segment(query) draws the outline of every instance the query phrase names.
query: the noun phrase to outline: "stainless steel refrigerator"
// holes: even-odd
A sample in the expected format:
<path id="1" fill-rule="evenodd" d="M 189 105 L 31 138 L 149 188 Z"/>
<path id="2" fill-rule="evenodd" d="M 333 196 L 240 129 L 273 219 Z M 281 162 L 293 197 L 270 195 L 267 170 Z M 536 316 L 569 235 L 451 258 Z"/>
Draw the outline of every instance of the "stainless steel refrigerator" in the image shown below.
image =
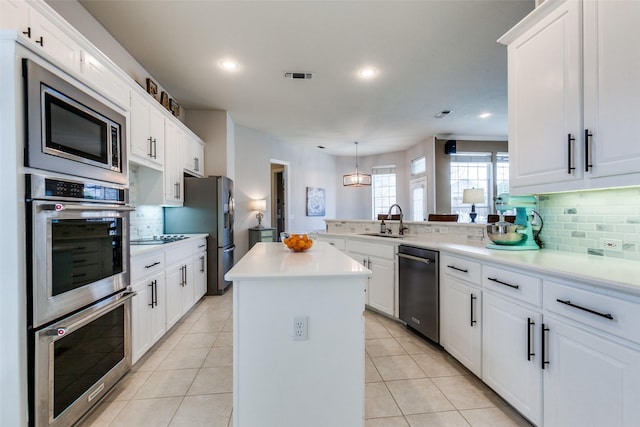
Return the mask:
<path id="1" fill-rule="evenodd" d="M 207 244 L 207 295 L 223 294 L 232 283 L 224 280 L 224 275 L 233 266 L 235 246 L 233 236 L 234 211 L 233 182 L 230 178 L 222 176 L 213 176 L 204 178 L 184 177 L 184 202 L 183 207 L 164 207 L 164 234 L 208 233 Z"/>

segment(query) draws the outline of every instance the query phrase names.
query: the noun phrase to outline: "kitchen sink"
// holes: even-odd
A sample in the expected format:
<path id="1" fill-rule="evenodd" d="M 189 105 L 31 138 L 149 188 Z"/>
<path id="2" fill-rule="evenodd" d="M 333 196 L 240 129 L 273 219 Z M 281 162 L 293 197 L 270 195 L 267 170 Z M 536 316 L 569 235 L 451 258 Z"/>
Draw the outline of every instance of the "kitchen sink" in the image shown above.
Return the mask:
<path id="1" fill-rule="evenodd" d="M 389 238 L 402 238 L 405 236 L 401 235 L 398 235 L 382 233 L 364 233 L 360 235 L 371 236 Z"/>

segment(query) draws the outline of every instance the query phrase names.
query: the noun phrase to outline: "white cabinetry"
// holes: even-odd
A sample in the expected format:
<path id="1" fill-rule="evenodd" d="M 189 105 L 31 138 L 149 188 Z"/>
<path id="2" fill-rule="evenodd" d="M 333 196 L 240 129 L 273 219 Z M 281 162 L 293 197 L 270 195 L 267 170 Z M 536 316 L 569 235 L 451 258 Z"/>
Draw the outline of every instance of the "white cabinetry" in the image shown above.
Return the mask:
<path id="1" fill-rule="evenodd" d="M 508 44 L 509 97 L 510 185 L 512 194 L 527 194 L 640 184 L 640 122 L 636 119 L 640 114 L 640 83 L 636 77 L 640 66 L 640 52 L 636 47 L 640 40 L 636 27 L 640 17 L 640 4 L 632 1 L 620 2 L 602 0 L 572 1 L 544 2 L 499 41 Z"/>
<path id="2" fill-rule="evenodd" d="M 482 294 L 480 286 L 480 279 L 481 267 L 480 263 L 463 258 L 446 254 L 441 254 L 440 265 L 440 292 L 441 298 L 440 317 L 440 344 L 453 356 L 477 376 L 481 376 L 482 360 Z"/>
<path id="3" fill-rule="evenodd" d="M 182 145 L 181 149 L 184 153 L 182 160 L 183 169 L 193 175 L 202 177 L 204 174 L 204 147 L 203 143 L 200 139 L 193 136 L 186 131 L 183 135 Z"/>
<path id="4" fill-rule="evenodd" d="M 640 80 L 638 76 L 640 72 L 640 32 L 637 27 L 640 20 L 640 1 L 625 1 L 592 0 L 584 2 L 583 18 L 584 26 L 584 127 L 588 132 L 586 143 L 588 148 L 587 157 L 584 164 L 593 166 L 586 169 L 587 177 L 600 178 L 608 176 L 640 173 L 640 90 Z M 640 179 L 635 177 L 632 184 L 640 184 Z M 598 186 L 597 182 L 591 186 Z"/>
<path id="5" fill-rule="evenodd" d="M 131 118 L 129 148 L 130 146 L 129 160 L 154 169 L 162 170 L 164 164 L 165 144 L 165 137 L 164 118 L 161 112 L 144 97 L 135 90 L 131 90 L 130 96 Z"/>
<path id="6" fill-rule="evenodd" d="M 193 264 L 194 280 L 194 303 L 198 301 L 202 296 L 206 294 L 207 286 L 207 252 L 206 239 L 202 239 L 195 243 L 194 250 Z"/>
<path id="7" fill-rule="evenodd" d="M 582 171 L 576 164 L 581 151 L 579 144 L 581 99 L 580 58 L 581 51 L 580 32 L 580 4 L 576 1 L 567 1 L 532 26 L 508 46 L 508 79 L 510 188 L 516 188 L 582 179 Z"/>
<path id="8" fill-rule="evenodd" d="M 371 307 L 391 316 L 397 317 L 395 310 L 395 297 L 397 293 L 395 281 L 395 246 L 381 243 L 375 243 L 352 239 L 347 242 L 348 253 L 354 259 L 372 271 L 372 274 L 368 282 L 365 299 L 365 303 Z"/>
<path id="9" fill-rule="evenodd" d="M 483 295 L 482 380 L 537 426 L 542 422 L 542 384 L 540 329 L 542 324 L 541 306 L 542 302 L 541 287 L 541 279 L 502 268 L 485 265 L 483 269 Z"/>
<path id="10" fill-rule="evenodd" d="M 320 234 L 317 238 L 319 242 L 320 241 L 326 242 L 343 252 L 346 252 L 346 240 L 343 238 L 335 237 L 331 237 Z"/>
<path id="11" fill-rule="evenodd" d="M 166 288 L 167 296 L 166 315 L 167 329 L 171 328 L 193 304 L 195 295 L 194 286 L 193 261 L 191 251 L 191 246 L 185 246 L 174 249 L 171 254 L 167 254 L 167 270 L 166 275 L 167 281 Z"/>
<path id="12" fill-rule="evenodd" d="M 164 251 L 155 251 L 150 254 L 133 258 L 131 263 L 132 267 L 131 278 L 133 291 L 137 293 L 132 299 L 132 363 L 136 363 L 166 331 L 165 320 L 165 310 L 166 300 L 164 288 Z"/>
<path id="13" fill-rule="evenodd" d="M 604 425 L 637 426 L 640 419 L 640 407 L 637 400 L 640 393 L 640 332 L 637 326 L 640 321 L 640 298 L 610 292 L 596 292 L 595 288 L 581 287 L 577 284 L 550 280 L 544 280 L 544 301 L 545 315 L 542 341 L 544 348 L 544 425 L 548 427 L 563 426 L 599 426 Z"/>
<path id="14" fill-rule="evenodd" d="M 169 206 L 181 206 L 184 200 L 183 189 L 184 178 L 183 177 L 183 147 L 181 143 L 184 139 L 184 132 L 176 124 L 166 121 L 165 126 L 166 143 L 165 152 L 166 153 L 164 175 L 164 197 L 163 204 Z"/>
<path id="15" fill-rule="evenodd" d="M 3 28 L 16 29 L 20 35 L 32 43 L 36 51 L 42 48 L 54 63 L 67 71 L 78 72 L 80 67 L 80 46 L 74 39 L 59 29 L 56 25 L 25 1 L 3 0 L 0 3 L 0 21 Z"/>

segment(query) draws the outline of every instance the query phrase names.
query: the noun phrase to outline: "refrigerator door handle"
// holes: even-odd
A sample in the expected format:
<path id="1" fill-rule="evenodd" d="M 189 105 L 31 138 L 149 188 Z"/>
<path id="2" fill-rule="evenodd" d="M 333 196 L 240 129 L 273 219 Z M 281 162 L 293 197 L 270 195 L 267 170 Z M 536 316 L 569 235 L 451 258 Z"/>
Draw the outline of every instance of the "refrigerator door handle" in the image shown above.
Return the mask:
<path id="1" fill-rule="evenodd" d="M 226 253 L 231 252 L 235 250 L 235 245 L 232 246 L 228 248 L 223 250 L 223 253 Z"/>

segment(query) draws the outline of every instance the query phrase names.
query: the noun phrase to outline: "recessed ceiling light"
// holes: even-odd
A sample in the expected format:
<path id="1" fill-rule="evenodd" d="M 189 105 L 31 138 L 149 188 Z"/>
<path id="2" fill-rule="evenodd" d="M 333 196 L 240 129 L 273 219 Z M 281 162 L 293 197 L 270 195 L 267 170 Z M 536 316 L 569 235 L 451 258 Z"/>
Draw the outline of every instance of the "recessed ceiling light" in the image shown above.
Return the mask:
<path id="1" fill-rule="evenodd" d="M 366 67 L 362 69 L 358 72 L 359 76 L 364 79 L 370 79 L 376 76 L 378 71 L 374 68 L 370 67 Z"/>
<path id="2" fill-rule="evenodd" d="M 230 59 L 226 59 L 219 62 L 219 65 L 223 70 L 228 71 L 235 71 L 239 69 L 239 64 L 235 61 Z"/>
<path id="3" fill-rule="evenodd" d="M 486 112 L 488 113 L 483 113 L 478 116 L 478 117 L 483 119 L 487 118 L 491 116 L 491 113 Z"/>

